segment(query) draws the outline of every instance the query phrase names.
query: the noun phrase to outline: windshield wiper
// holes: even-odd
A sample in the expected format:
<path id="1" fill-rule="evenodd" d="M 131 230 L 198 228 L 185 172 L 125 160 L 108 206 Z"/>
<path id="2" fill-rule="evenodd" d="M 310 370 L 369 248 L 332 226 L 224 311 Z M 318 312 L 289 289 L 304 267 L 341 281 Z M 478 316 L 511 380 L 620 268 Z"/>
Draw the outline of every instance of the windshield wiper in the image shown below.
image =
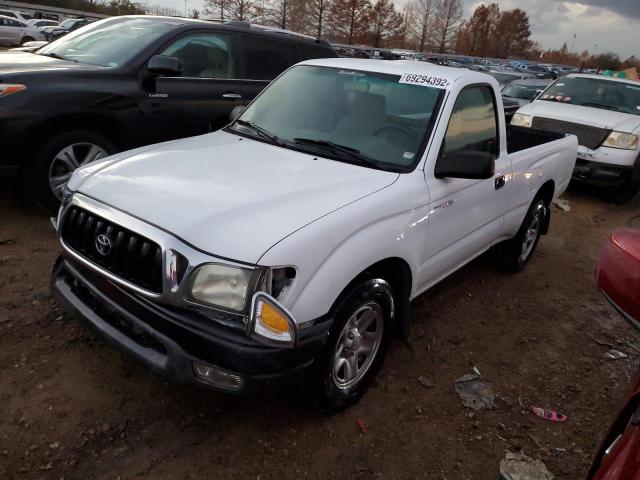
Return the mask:
<path id="1" fill-rule="evenodd" d="M 584 102 L 580 104 L 583 106 L 588 106 L 592 107 L 605 109 L 618 112 L 625 113 L 627 113 L 625 111 L 620 109 L 613 106 L 601 104 L 594 102 Z"/>
<path id="2" fill-rule="evenodd" d="M 236 120 L 235 123 L 247 128 L 254 130 L 258 135 L 268 140 L 272 143 L 279 146 L 284 146 L 284 144 L 277 136 L 272 134 L 265 129 L 257 125 L 250 121 L 240 120 Z"/>
<path id="3" fill-rule="evenodd" d="M 359 150 L 348 146 L 342 145 L 326 140 L 320 140 L 305 138 L 295 138 L 293 139 L 296 144 L 315 146 L 325 151 L 328 151 L 335 155 L 339 156 L 343 159 L 347 159 L 360 165 L 371 166 L 384 170 L 391 170 L 388 166 L 383 163 L 361 155 Z"/>
<path id="4" fill-rule="evenodd" d="M 78 63 L 78 60 L 70 58 L 54 52 L 50 52 L 48 53 L 41 53 L 40 55 L 46 56 L 57 59 Z"/>

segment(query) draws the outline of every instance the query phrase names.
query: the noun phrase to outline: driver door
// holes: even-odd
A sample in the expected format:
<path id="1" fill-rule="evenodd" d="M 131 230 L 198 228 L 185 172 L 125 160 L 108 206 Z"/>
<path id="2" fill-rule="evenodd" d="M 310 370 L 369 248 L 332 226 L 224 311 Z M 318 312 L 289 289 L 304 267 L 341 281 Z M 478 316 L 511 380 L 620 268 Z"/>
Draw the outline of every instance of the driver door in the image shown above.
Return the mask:
<path id="1" fill-rule="evenodd" d="M 174 77 L 160 77 L 153 79 L 153 87 L 144 93 L 148 98 L 143 98 L 141 107 L 148 120 L 146 124 L 151 142 L 162 141 L 203 134 L 216 130 L 228 123 L 228 116 L 234 106 L 239 105 L 242 97 L 237 90 L 237 82 L 234 78 L 236 69 L 234 58 L 235 47 L 233 34 L 208 30 L 204 32 L 192 32 L 179 37 L 160 50 L 157 54 L 179 58 L 182 65 L 182 75 Z"/>
<path id="2" fill-rule="evenodd" d="M 425 173 L 431 198 L 428 221 L 428 237 L 423 255 L 423 265 L 421 276 L 425 285 L 429 282 L 434 283 L 487 249 L 500 235 L 509 195 L 506 175 L 510 172 L 510 162 L 506 153 L 500 154 L 499 143 L 498 113 L 492 88 L 486 85 L 471 85 L 462 90 L 456 100 L 444 140 L 441 146 L 439 158 L 456 151 L 475 151 L 495 154 L 495 175 L 491 179 L 435 178 L 433 170 Z"/>

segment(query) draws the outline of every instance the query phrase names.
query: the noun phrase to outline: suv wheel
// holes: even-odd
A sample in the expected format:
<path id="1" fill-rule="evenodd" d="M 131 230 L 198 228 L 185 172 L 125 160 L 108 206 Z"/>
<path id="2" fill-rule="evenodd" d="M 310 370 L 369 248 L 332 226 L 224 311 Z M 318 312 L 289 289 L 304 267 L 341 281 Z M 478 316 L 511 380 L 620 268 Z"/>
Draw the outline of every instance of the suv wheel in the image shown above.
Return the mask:
<path id="1" fill-rule="evenodd" d="M 383 363 L 392 336 L 392 315 L 394 302 L 391 288 L 386 281 L 379 279 L 372 279 L 358 285 L 349 292 L 337 310 L 330 336 L 320 363 L 320 370 L 317 375 L 318 384 L 318 396 L 322 405 L 332 410 L 342 409 L 356 402 L 371 385 Z"/>
<path id="2" fill-rule="evenodd" d="M 72 130 L 59 134 L 54 134 L 44 140 L 43 144 L 34 154 L 30 172 L 26 177 L 28 194 L 35 203 L 50 211 L 55 212 L 59 205 L 62 191 L 77 168 L 83 165 L 115 153 L 117 148 L 104 136 L 96 132 L 84 130 Z"/>

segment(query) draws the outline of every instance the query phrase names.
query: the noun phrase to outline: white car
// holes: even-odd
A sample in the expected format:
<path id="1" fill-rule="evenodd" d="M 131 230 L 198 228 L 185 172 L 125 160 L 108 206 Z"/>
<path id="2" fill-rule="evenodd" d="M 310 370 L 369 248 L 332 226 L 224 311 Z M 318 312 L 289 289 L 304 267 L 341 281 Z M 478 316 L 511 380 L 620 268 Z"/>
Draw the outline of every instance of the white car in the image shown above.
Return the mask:
<path id="1" fill-rule="evenodd" d="M 26 22 L 28 26 L 38 28 L 56 26 L 60 23 L 59 22 L 54 20 L 44 19 L 31 19 Z"/>
<path id="2" fill-rule="evenodd" d="M 7 46 L 21 45 L 27 42 L 44 40 L 44 35 L 34 26 L 29 26 L 20 20 L 6 16 L 0 16 L 0 45 Z"/>
<path id="3" fill-rule="evenodd" d="M 0 14 L 1 16 L 5 16 L 19 20 L 24 23 L 26 23 L 33 18 L 32 17 L 31 15 L 24 12 L 13 10 L 0 9 Z"/>
<path id="4" fill-rule="evenodd" d="M 206 135 L 149 146 L 112 156 L 78 169 L 71 178 L 56 222 L 62 250 L 51 277 L 52 290 L 64 306 L 110 341 L 154 370 L 180 382 L 190 382 L 226 391 L 249 391 L 258 386 L 304 379 L 323 404 L 337 409 L 355 402 L 370 385 L 382 363 L 392 336 L 407 336 L 411 300 L 493 246 L 498 260 L 509 271 L 521 270 L 531 258 L 540 237 L 549 228 L 550 202 L 567 188 L 575 162 L 577 138 L 505 126 L 498 83 L 489 75 L 420 62 L 341 59 L 303 61 L 280 76 L 224 129 Z"/>
<path id="5" fill-rule="evenodd" d="M 536 128 L 578 135 L 579 144 L 574 179 L 590 181 L 610 187 L 611 200 L 617 203 L 629 202 L 640 189 L 640 82 L 618 78 L 587 74 L 571 74 L 557 80 L 538 96 L 535 101 L 519 109 L 511 121 L 512 125 Z"/>

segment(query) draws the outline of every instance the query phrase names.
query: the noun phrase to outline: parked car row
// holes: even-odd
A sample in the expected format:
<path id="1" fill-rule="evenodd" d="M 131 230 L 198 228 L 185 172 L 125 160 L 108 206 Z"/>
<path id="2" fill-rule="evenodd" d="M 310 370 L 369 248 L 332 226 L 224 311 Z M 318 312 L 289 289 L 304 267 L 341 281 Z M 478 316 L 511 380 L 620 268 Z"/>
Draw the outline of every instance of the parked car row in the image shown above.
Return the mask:
<path id="1" fill-rule="evenodd" d="M 0 46 L 22 46 L 26 43 L 34 41 L 43 41 L 50 42 L 57 39 L 94 21 L 93 19 L 85 18 L 70 18 L 59 23 L 55 20 L 39 18 L 32 18 L 27 14 L 15 11 L 7 10 L 0 10 Z"/>

